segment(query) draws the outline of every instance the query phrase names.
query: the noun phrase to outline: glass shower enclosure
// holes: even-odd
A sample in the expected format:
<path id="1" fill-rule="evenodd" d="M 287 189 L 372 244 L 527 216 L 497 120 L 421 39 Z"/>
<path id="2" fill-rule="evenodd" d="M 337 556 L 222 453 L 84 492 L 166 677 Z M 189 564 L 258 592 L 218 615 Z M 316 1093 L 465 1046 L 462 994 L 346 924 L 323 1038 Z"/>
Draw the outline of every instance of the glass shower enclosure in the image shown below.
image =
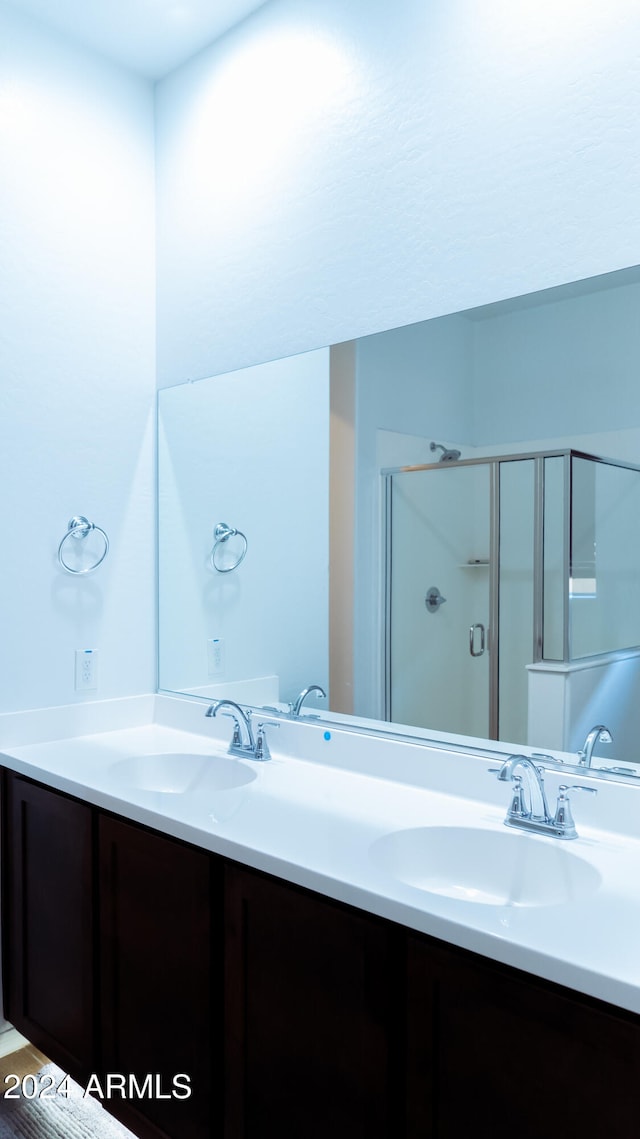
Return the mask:
<path id="1" fill-rule="evenodd" d="M 387 720 L 447 732 L 525 743 L 527 739 L 528 665 L 542 661 L 566 661 L 640 646 L 640 468 L 571 449 L 470 459 L 383 471 L 384 505 L 384 715 Z"/>

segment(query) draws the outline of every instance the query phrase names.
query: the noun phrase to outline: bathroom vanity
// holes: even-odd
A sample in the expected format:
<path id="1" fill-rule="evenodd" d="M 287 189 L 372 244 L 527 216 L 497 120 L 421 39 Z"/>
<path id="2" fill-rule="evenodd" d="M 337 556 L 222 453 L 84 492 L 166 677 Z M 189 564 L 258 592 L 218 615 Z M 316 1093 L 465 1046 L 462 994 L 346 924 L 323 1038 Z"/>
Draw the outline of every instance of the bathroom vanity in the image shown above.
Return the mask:
<path id="1" fill-rule="evenodd" d="M 281 722 L 275 757 L 233 785 L 233 774 L 251 765 L 225 757 L 222 740 L 157 724 L 13 748 L 3 758 L 3 839 L 6 1014 L 13 1024 L 78 1080 L 118 1073 L 158 1077 L 162 1098 L 111 1099 L 107 1106 L 144 1139 L 307 1137 L 437 1137 L 485 1134 L 536 1138 L 556 1120 L 565 1134 L 630 1139 L 637 1119 L 636 1069 L 640 1060 L 640 994 L 633 962 L 637 909 L 620 897 L 620 872 L 631 882 L 640 861 L 637 839 L 592 827 L 599 812 L 591 800 L 575 812 L 581 837 L 569 844 L 514 834 L 502 827 L 506 790 L 488 773 L 489 758 L 456 756 L 468 796 L 446 794 L 447 771 L 435 748 L 411 746 L 397 752 L 393 780 L 380 775 L 380 740 Z M 519 897 L 466 902 L 445 886 L 408 884 L 403 834 L 420 844 L 427 829 L 441 841 L 479 842 L 476 861 L 484 859 L 483 840 L 517 862 L 523 842 L 538 844 L 544 879 L 556 867 L 564 882 L 546 894 L 537 870 L 520 864 Z M 193 1095 L 181 1099 L 171 1094 L 176 1074 L 188 1075 Z M 613 784 L 598 799 L 637 792 Z M 302 740 L 308 760 L 294 757 Z"/>
<path id="2" fill-rule="evenodd" d="M 153 1075 L 154 1098 L 123 1101 L 122 1119 L 143 1136 L 161 1134 L 192 1139 L 209 1134 L 209 1113 L 219 1102 L 219 1050 L 214 1067 L 211 1048 L 219 1043 L 220 1013 L 213 1000 L 220 971 L 220 868 L 210 855 L 5 770 L 3 788 L 6 946 L 5 1003 L 9 1021 L 83 1085 L 96 1073 L 104 1090 L 106 1073 L 136 1073 L 141 1087 L 148 1072 Z M 195 1093 L 186 1100 L 172 1098 L 174 1074 L 188 1073 Z M 120 1114 L 115 1096 L 110 1105 Z M 155 1075 L 163 1077 L 158 1090 Z"/>

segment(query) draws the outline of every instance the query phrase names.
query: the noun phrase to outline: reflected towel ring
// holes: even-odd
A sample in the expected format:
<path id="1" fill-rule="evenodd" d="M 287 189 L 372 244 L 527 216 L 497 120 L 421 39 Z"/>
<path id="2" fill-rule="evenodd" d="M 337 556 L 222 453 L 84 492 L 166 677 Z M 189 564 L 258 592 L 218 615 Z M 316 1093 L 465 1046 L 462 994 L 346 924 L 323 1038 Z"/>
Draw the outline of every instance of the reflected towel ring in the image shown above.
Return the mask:
<path id="1" fill-rule="evenodd" d="M 81 575 L 91 573 L 99 567 L 106 557 L 109 549 L 109 540 L 104 530 L 90 522 L 83 516 L 75 516 L 68 522 L 68 529 L 59 544 L 57 554 L 59 563 L 66 572 L 77 575 Z M 64 560 L 63 551 L 66 542 L 71 538 L 78 540 L 86 539 L 91 532 L 95 532 L 102 536 L 104 544 L 104 549 L 101 555 L 93 564 L 81 569 L 74 568 Z"/>
<path id="2" fill-rule="evenodd" d="M 220 573 L 227 573 L 233 571 L 241 564 L 245 557 L 247 552 L 248 544 L 245 534 L 223 522 L 216 524 L 214 531 L 214 543 L 210 558 L 210 562 L 213 569 Z M 216 560 L 216 552 L 221 545 L 228 541 L 232 536 L 238 536 L 243 541 L 243 547 L 237 559 L 231 564 L 225 567 L 220 566 Z"/>

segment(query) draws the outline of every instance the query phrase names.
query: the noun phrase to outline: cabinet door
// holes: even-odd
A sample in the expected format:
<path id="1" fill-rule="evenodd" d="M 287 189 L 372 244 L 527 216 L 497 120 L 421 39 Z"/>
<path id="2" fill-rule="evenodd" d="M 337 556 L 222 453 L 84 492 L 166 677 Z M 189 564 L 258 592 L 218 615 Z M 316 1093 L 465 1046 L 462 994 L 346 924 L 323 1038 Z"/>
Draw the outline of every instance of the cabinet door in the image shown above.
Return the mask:
<path id="1" fill-rule="evenodd" d="M 4 892 L 3 897 L 4 969 L 5 1012 L 8 1019 L 30 1040 L 68 1072 L 80 1079 L 91 1071 L 93 1052 L 93 935 L 92 878 L 92 810 L 87 805 L 5 771 L 2 856 Z"/>
<path id="2" fill-rule="evenodd" d="M 408 1135 L 413 1139 L 457 1139 L 466 1135 L 490 1135 L 494 1139 L 538 1139 L 553 1129 L 565 1135 L 628 1139 L 636 1133 L 640 1102 L 636 1075 L 640 1067 L 640 1023 L 638 1018 L 516 971 L 415 936 L 409 936 L 408 1045 Z"/>
<path id="3" fill-rule="evenodd" d="M 205 852 L 107 815 L 100 816 L 100 922 L 103 1055 L 101 1062 L 103 1076 L 125 1075 L 127 1100 L 116 1089 L 108 1106 L 141 1135 L 163 1134 L 176 1139 L 208 1139 L 222 1133 L 220 1098 L 221 1056 L 210 1043 L 221 1035 L 221 999 L 210 977 L 222 975 L 217 928 L 212 922 L 212 895 L 215 891 L 217 861 Z M 188 1077 L 189 1097 L 183 1099 L 187 1081 L 173 1082 L 179 1075 Z M 141 1097 L 136 1088 L 146 1089 Z M 133 1097 L 130 1076 L 134 1076 Z"/>
<path id="4" fill-rule="evenodd" d="M 395 1051 L 398 973 L 395 928 L 305 891 L 227 863 L 225 874 L 225 955 L 227 1139 L 346 1139 L 372 1139 L 402 1135 L 402 1112 L 396 1095 L 398 1055 Z"/>

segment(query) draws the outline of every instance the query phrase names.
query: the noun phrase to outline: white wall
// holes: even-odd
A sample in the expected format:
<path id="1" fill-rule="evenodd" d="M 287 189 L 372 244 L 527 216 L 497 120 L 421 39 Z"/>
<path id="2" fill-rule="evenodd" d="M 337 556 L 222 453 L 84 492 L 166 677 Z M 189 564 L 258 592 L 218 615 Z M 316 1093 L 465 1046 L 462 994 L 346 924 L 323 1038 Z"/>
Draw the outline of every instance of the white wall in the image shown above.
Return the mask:
<path id="1" fill-rule="evenodd" d="M 159 413 L 159 510 L 160 684 L 164 689 L 194 692 L 214 684 L 277 676 L 280 689 L 251 695 L 253 702 L 293 701 L 306 683 L 315 682 L 328 688 L 329 430 L 329 349 L 322 350 L 161 391 Z M 210 565 L 214 526 L 221 521 L 244 532 L 248 541 L 245 558 L 232 573 L 216 573 Z M 242 554 L 244 544 L 235 536 L 215 556 L 223 568 Z M 223 641 L 223 660 L 219 671 L 209 674 L 207 639 Z"/>
<path id="2" fill-rule="evenodd" d="M 232 369 L 640 261 L 640 168 L 637 157 L 640 128 L 640 90 L 636 72 L 640 16 L 635 0 L 612 0 L 606 7 L 594 0 L 535 1 L 409 0 L 394 6 L 380 0 L 272 0 L 238 28 L 157 86 L 159 265 L 159 375 L 164 384 Z"/>
<path id="3" fill-rule="evenodd" d="M 272 0 L 239 27 L 157 85 L 159 383 L 165 385 L 295 353 L 640 262 L 639 168 L 640 96 L 636 70 L 640 15 L 634 0 L 615 0 L 605 8 L 594 0 L 565 0 L 560 9 L 549 0 L 487 0 L 481 6 L 468 0 L 407 0 L 398 6 L 375 0 Z M 369 617 L 377 605 L 375 589 L 355 593 L 361 610 Z M 355 638 L 363 660 L 375 661 L 370 646 Z M 375 668 L 369 667 L 368 695 L 376 688 Z M 363 509 L 376 512 L 370 498 Z"/>
<path id="4" fill-rule="evenodd" d="M 638 382 L 638 362 L 640 358 L 640 284 L 632 282 L 560 300 L 553 294 L 545 303 L 472 321 L 474 335 L 474 375 L 473 442 L 475 446 L 514 443 L 543 437 L 578 439 L 581 435 L 640 427 L 640 386 Z M 637 463 L 640 452 L 626 456 Z"/>
<path id="5" fill-rule="evenodd" d="M 0 710 L 6 711 L 149 691 L 154 685 L 153 391 L 154 387 L 153 106 L 150 85 L 78 49 L 0 3 L 0 432 L 2 561 L 0 683 Z M 62 572 L 56 563 L 56 549 L 73 514 L 83 514 L 107 531 L 112 545 L 108 559 L 96 574 L 74 578 Z M 101 654 L 98 692 L 81 694 L 74 691 L 74 649 L 95 648 Z"/>
<path id="6" fill-rule="evenodd" d="M 157 88 L 159 372 L 162 385 L 218 372 L 640 261 L 639 170 L 636 159 L 640 95 L 635 73 L 640 17 L 633 1 L 566 0 L 559 13 L 549 0 L 518 4 L 408 0 L 392 7 L 382 0 L 274 0 Z M 152 373 L 152 92 L 148 86 L 30 23 L 4 4 L 0 9 L 0 225 L 2 229 L 2 456 L 5 477 L 0 522 L 9 542 L 4 571 L 2 707 L 15 708 L 74 700 L 71 656 L 77 644 L 100 648 L 102 697 L 152 686 L 152 475 L 149 390 Z M 113 549 L 102 574 L 76 581 L 58 573 L 54 551 L 70 516 L 78 510 L 109 530 Z"/>

